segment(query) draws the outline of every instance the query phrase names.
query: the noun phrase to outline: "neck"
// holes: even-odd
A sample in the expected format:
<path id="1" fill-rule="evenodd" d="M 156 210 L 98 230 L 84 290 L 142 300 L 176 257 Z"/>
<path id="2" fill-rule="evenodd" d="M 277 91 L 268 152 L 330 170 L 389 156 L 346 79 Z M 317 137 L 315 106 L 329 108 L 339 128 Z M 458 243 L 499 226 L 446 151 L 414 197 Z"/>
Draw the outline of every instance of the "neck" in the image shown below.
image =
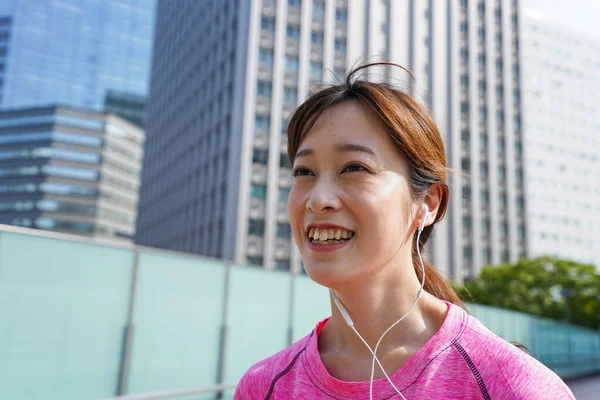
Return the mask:
<path id="1" fill-rule="evenodd" d="M 420 284 L 412 267 L 408 268 L 391 268 L 392 274 L 387 273 L 385 278 L 377 277 L 367 282 L 363 281 L 355 285 L 349 284 L 339 288 L 334 291 L 350 315 L 356 329 L 373 350 L 384 332 L 399 319 L 407 313 L 415 301 L 420 288 Z M 377 352 L 378 356 L 400 349 L 408 353 L 412 353 L 422 346 L 439 329 L 445 317 L 447 307 L 442 301 L 424 292 L 410 313 L 388 333 L 382 341 Z M 329 350 L 342 352 L 360 357 L 370 357 L 371 354 L 364 344 L 343 318 L 332 297 L 332 317 L 324 327 L 323 336 L 323 346 Z"/>

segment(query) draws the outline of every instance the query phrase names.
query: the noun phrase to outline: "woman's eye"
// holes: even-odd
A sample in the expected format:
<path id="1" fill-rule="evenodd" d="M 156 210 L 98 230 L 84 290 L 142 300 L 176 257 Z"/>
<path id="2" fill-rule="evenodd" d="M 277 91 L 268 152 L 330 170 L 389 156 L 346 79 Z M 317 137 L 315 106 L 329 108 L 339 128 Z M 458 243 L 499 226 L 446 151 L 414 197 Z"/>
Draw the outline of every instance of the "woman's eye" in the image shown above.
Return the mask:
<path id="1" fill-rule="evenodd" d="M 311 175 L 312 173 L 311 171 L 305 168 L 299 167 L 294 170 L 292 174 L 294 177 L 301 176 Z"/>
<path id="2" fill-rule="evenodd" d="M 343 171 L 344 172 L 354 172 L 367 171 L 367 169 L 363 166 L 359 164 L 351 164 L 347 166 L 346 167 Z"/>

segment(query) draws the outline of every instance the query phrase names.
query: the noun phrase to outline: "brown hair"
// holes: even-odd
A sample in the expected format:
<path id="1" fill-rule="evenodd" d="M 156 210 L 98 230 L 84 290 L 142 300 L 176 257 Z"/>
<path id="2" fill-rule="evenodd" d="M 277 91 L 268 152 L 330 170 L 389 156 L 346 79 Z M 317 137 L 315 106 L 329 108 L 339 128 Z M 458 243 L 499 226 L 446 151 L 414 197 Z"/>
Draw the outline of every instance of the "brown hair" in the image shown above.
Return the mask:
<path id="1" fill-rule="evenodd" d="M 409 186 L 413 201 L 422 198 L 433 184 L 437 184 L 442 188 L 443 196 L 434 223 L 423 230 L 418 244 L 415 235 L 412 248 L 415 271 L 420 281 L 422 277 L 421 267 L 416 256 L 417 246 L 421 250 L 433 232 L 433 225 L 444 217 L 449 202 L 449 189 L 446 179 L 447 171 L 444 144 L 435 122 L 424 107 L 408 94 L 385 83 L 376 83 L 358 79 L 357 72 L 375 66 L 398 67 L 412 76 L 409 71 L 400 65 L 384 62 L 378 62 L 357 67 L 348 74 L 344 82 L 326 87 L 309 96 L 307 100 L 296 109 L 290 121 L 288 129 L 288 156 L 292 163 L 301 143 L 316 121 L 325 110 L 345 101 L 355 100 L 371 109 L 380 121 L 401 154 L 409 164 Z M 438 298 L 458 305 L 464 308 L 464 304 L 452 288 L 429 263 L 424 262 L 426 274 L 425 290 Z"/>

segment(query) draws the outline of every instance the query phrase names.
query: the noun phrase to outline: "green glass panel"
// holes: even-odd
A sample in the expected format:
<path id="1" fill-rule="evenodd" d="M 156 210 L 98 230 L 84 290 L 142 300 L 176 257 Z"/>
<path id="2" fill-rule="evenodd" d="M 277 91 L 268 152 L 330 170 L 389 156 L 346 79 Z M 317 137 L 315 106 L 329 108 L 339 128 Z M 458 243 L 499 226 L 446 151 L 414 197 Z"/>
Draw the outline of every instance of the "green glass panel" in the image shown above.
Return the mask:
<path id="1" fill-rule="evenodd" d="M 315 283 L 307 277 L 302 275 L 298 275 L 295 280 L 294 312 L 293 335 L 293 340 L 296 341 L 302 338 L 311 332 L 315 327 L 317 323 L 331 314 L 328 289 Z"/>
<path id="2" fill-rule="evenodd" d="M 129 393 L 178 390 L 212 386 L 216 384 L 222 319 L 226 264 L 181 254 L 164 252 L 142 251 L 139 257 L 137 292 L 134 314 L 134 339 L 129 389 Z"/>
<path id="3" fill-rule="evenodd" d="M 0 397 L 6 399 L 45 399 L 56 400 L 104 398 L 115 395 L 118 387 L 124 329 L 126 324 L 134 254 L 132 250 L 122 249 L 52 238 L 8 232 L 0 232 Z"/>
<path id="4" fill-rule="evenodd" d="M 288 342 L 290 319 L 290 291 L 291 275 L 285 272 L 269 271 L 243 266 L 234 266 L 231 271 L 229 294 L 226 360 L 225 367 L 225 383 L 236 383 L 250 366 L 286 347 Z"/>

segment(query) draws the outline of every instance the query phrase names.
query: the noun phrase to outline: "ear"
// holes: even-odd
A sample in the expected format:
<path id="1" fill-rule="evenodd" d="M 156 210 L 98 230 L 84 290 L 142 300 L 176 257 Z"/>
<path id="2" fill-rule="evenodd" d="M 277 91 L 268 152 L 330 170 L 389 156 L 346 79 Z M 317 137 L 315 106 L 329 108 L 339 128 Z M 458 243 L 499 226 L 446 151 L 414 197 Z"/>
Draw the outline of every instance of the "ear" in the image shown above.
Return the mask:
<path id="1" fill-rule="evenodd" d="M 434 223 L 443 199 L 443 190 L 440 184 L 433 184 L 428 191 L 424 198 L 423 202 L 428 206 L 429 210 L 427 215 L 423 217 L 423 208 L 420 212 L 421 216 L 419 219 L 419 224 L 422 217 L 426 218 L 425 226 L 428 226 Z"/>

